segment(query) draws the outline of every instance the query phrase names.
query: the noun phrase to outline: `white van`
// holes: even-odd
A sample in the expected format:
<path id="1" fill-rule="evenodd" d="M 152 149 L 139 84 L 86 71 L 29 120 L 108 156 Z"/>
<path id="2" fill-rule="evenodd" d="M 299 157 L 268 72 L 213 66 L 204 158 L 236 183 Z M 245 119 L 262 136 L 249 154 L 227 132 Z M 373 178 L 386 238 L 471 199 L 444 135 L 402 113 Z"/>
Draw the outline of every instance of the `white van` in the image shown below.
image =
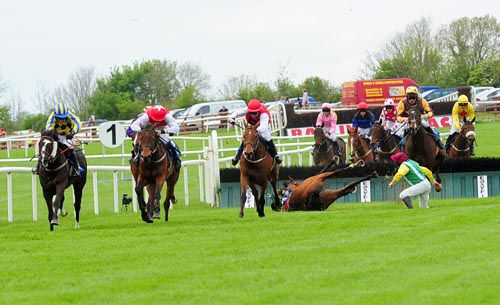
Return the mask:
<path id="1" fill-rule="evenodd" d="M 206 102 L 193 105 L 186 110 L 180 117 L 182 119 L 191 119 L 202 116 L 207 115 L 211 115 L 218 114 L 220 109 L 223 105 L 227 108 L 229 113 L 232 113 L 234 110 L 246 107 L 245 101 L 241 100 L 229 100 L 231 101 L 226 101 Z"/>

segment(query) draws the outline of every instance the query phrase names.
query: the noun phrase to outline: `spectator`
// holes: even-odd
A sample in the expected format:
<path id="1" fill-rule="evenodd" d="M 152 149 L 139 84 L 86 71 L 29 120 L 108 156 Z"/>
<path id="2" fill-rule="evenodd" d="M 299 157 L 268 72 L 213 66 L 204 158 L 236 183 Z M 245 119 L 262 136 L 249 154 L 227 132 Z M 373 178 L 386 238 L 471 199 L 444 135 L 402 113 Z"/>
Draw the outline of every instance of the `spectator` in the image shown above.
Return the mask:
<path id="1" fill-rule="evenodd" d="M 229 114 L 229 112 L 228 108 L 224 105 L 223 104 L 218 112 L 219 116 L 224 116 L 228 114 Z M 223 128 L 223 127 L 227 126 L 228 121 L 226 120 L 228 119 L 221 119 L 220 122 L 219 128 Z"/>
<path id="2" fill-rule="evenodd" d="M 302 91 L 303 91 L 302 102 L 302 107 L 304 107 L 304 108 L 308 106 L 308 90 L 305 88 L 303 88 Z"/>

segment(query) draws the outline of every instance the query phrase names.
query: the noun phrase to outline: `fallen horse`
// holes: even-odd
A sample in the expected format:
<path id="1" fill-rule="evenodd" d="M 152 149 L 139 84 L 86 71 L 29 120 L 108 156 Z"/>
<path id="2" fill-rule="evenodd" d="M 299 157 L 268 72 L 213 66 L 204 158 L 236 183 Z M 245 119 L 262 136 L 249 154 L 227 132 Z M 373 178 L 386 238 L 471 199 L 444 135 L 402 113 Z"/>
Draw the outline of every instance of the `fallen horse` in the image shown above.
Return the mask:
<path id="1" fill-rule="evenodd" d="M 347 171 L 352 168 L 357 167 L 364 166 L 364 162 L 361 160 L 344 168 L 331 171 L 324 171 L 314 176 L 308 178 L 301 182 L 296 182 L 291 179 L 288 184 L 285 193 L 286 198 L 282 207 L 282 211 L 320 211 L 325 210 L 339 198 L 347 195 L 355 191 L 358 184 L 369 179 L 378 177 L 376 170 L 370 174 L 348 184 L 344 187 L 338 190 L 324 189 L 324 180 Z"/>

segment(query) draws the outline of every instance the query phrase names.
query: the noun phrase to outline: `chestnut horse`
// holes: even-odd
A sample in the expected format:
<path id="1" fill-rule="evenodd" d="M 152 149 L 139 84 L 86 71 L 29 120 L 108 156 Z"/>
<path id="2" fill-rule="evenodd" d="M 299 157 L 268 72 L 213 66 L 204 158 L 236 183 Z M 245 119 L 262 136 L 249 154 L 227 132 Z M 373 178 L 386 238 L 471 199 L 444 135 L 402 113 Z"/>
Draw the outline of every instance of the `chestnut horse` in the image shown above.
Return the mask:
<path id="1" fill-rule="evenodd" d="M 344 168 L 329 172 L 324 172 L 306 179 L 300 183 L 295 182 L 291 178 L 288 187 L 291 192 L 290 196 L 285 204 L 282 208 L 282 211 L 320 211 L 325 210 L 339 198 L 347 195 L 355 191 L 358 184 L 369 179 L 379 177 L 376 171 L 372 172 L 371 174 L 350 183 L 338 190 L 323 189 L 324 185 L 324 180 L 344 172 L 352 168 L 365 165 L 363 161 L 358 161 L 358 162 L 350 165 Z"/>
<path id="2" fill-rule="evenodd" d="M 342 154 L 337 155 L 333 148 L 333 146 L 330 139 L 326 136 L 322 127 L 316 127 L 314 131 L 314 141 L 315 141 L 313 153 L 313 160 L 315 165 L 325 165 L 329 164 L 334 159 L 336 164 L 345 164 L 346 160 L 346 153 L 345 142 L 341 138 L 337 138 L 337 144 Z"/>
<path id="3" fill-rule="evenodd" d="M 471 146 L 474 145 L 475 137 L 475 130 L 473 122 L 469 121 L 466 121 L 461 128 L 459 133 L 456 134 L 450 145 L 450 147 L 447 153 L 449 158 L 471 158 Z"/>
<path id="4" fill-rule="evenodd" d="M 138 197 L 139 205 L 142 220 L 148 223 L 153 223 L 153 218 L 159 218 L 161 191 L 166 180 L 167 186 L 166 197 L 164 203 L 165 217 L 165 221 L 168 221 L 168 215 L 171 202 L 175 203 L 176 200 L 174 194 L 175 185 L 179 177 L 179 173 L 169 158 L 166 149 L 152 124 L 147 123 L 136 136 L 136 143 L 139 144 L 139 148 L 141 157 L 137 167 L 132 159 L 130 162 L 131 171 L 136 183 L 135 191 Z M 144 187 L 146 187 L 149 195 L 147 206 L 144 197 Z"/>
<path id="5" fill-rule="evenodd" d="M 424 166 L 431 170 L 435 174 L 437 182 L 440 182 L 439 173 L 440 168 L 446 157 L 445 150 L 438 147 L 434 140 L 433 136 L 426 131 L 421 124 L 421 114 L 418 108 L 414 106 L 410 111 L 408 119 L 409 129 L 404 151 L 412 160 L 416 161 L 419 165 Z"/>
<path id="6" fill-rule="evenodd" d="M 366 163 L 370 163 L 374 161 L 374 155 L 368 141 L 361 135 L 357 132 L 357 128 L 348 127 L 348 136 L 349 134 L 348 141 L 350 148 L 351 154 L 354 153 L 353 159 L 354 163 L 359 162 L 357 161 L 362 160 Z"/>
<path id="7" fill-rule="evenodd" d="M 394 134 L 389 134 L 383 126 L 379 124 L 373 124 L 371 131 L 371 142 L 372 146 L 377 144 L 378 148 L 377 152 L 380 161 L 387 162 L 392 162 L 390 156 L 400 151 L 400 149 Z"/>
<path id="8" fill-rule="evenodd" d="M 39 178 L 48 210 L 48 218 L 50 225 L 50 230 L 53 231 L 55 225 L 59 224 L 58 214 L 59 210 L 63 211 L 61 216 L 66 216 L 63 209 L 63 205 L 65 197 L 64 194 L 65 189 L 73 185 L 74 194 L 75 228 L 79 228 L 81 201 L 83 190 L 86 183 L 87 173 L 87 164 L 86 159 L 81 151 L 76 151 L 79 164 L 85 171 L 78 176 L 70 176 L 70 166 L 64 153 L 68 148 L 63 149 L 58 145 L 57 138 L 57 133 L 49 130 L 42 132 L 40 140 L 36 143 L 36 153 L 40 159 Z M 55 194 L 55 201 L 52 200 Z"/>
<path id="9" fill-rule="evenodd" d="M 240 161 L 240 179 L 241 191 L 240 210 L 239 217 L 244 218 L 244 207 L 246 199 L 246 194 L 247 188 L 250 188 L 256 201 L 256 209 L 259 216 L 264 218 L 265 193 L 270 179 L 274 194 L 274 201 L 271 206 L 274 211 L 280 211 L 280 204 L 277 192 L 277 184 L 279 173 L 279 164 L 276 164 L 264 144 L 260 139 L 256 127 L 245 123 L 245 127 L 242 139 L 244 149 Z"/>

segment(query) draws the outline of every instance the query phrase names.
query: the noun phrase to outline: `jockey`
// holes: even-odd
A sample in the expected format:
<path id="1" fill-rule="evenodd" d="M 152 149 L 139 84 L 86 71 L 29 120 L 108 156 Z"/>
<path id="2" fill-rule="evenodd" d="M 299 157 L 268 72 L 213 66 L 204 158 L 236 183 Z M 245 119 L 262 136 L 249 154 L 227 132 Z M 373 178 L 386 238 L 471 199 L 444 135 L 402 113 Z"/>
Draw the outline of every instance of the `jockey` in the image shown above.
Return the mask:
<path id="1" fill-rule="evenodd" d="M 403 122 L 407 123 L 408 119 L 410 111 L 413 106 L 417 106 L 422 114 L 421 116 L 422 120 L 421 123 L 423 127 L 429 134 L 433 136 L 437 146 L 443 150 L 444 146 L 438 134 L 432 129 L 427 120 L 433 116 L 433 112 L 428 103 L 424 98 L 419 97 L 418 93 L 418 89 L 414 86 L 409 86 L 406 90 L 406 97 L 399 102 L 397 106 L 397 121 L 401 123 Z M 400 144 L 403 146 L 405 145 L 407 136 L 405 135 L 401 142 Z M 409 127 L 408 124 L 406 124 L 405 130 L 405 134 L 406 134 Z"/>
<path id="2" fill-rule="evenodd" d="M 249 102 L 247 107 L 234 111 L 230 116 L 228 122 L 231 124 L 235 124 L 235 119 L 239 116 L 245 115 L 247 122 L 252 125 L 255 125 L 259 123 L 259 125 L 256 129 L 261 139 L 267 147 L 270 154 L 276 162 L 276 163 L 280 164 L 282 161 L 277 152 L 276 146 L 271 138 L 270 113 L 264 105 L 257 99 L 251 99 Z M 232 160 L 233 167 L 238 163 L 240 158 L 243 151 L 243 143 L 241 143 L 236 155 Z"/>
<path id="3" fill-rule="evenodd" d="M 394 100 L 390 98 L 389 98 L 384 101 L 384 108 L 381 112 L 379 119 L 381 125 L 389 132 L 391 131 L 396 123 L 396 116 L 397 112 L 394 106 L 395 106 Z"/>
<path id="4" fill-rule="evenodd" d="M 352 127 L 357 128 L 359 134 L 363 135 L 368 140 L 372 125 L 375 123 L 375 117 L 372 112 L 368 111 L 368 105 L 364 102 L 360 102 L 357 107 L 358 111 L 354 116 L 352 120 Z"/>
<path id="5" fill-rule="evenodd" d="M 330 141 L 333 146 L 334 151 L 336 155 L 341 155 L 340 149 L 337 142 L 336 127 L 337 118 L 337 114 L 332 109 L 331 104 L 327 103 L 322 103 L 322 111 L 318 114 L 316 122 L 316 127 L 322 127 L 325 134 Z"/>
<path id="6" fill-rule="evenodd" d="M 79 164 L 77 156 L 73 148 L 73 136 L 80 131 L 81 125 L 80 119 L 70 111 L 69 111 L 67 106 L 63 103 L 59 103 L 53 107 L 53 111 L 50 113 L 46 123 L 46 130 L 56 131 L 58 138 L 58 143 L 62 144 L 63 149 L 70 148 L 65 151 L 65 156 L 70 162 L 73 169 L 70 174 L 73 176 L 78 176 L 85 171 Z M 33 172 L 38 175 L 40 162 L 37 165 Z"/>
<path id="7" fill-rule="evenodd" d="M 460 131 L 461 127 L 465 121 L 475 121 L 475 111 L 467 96 L 465 95 L 460 95 L 454 105 L 452 109 L 452 122 L 450 130 L 450 134 L 447 139 L 445 147 L 447 151 L 449 149 L 451 144 Z M 474 155 L 473 147 L 474 149 L 473 143 L 471 143 L 470 148 L 471 155 Z"/>
<path id="8" fill-rule="evenodd" d="M 138 116 L 136 120 L 131 124 L 130 129 L 135 133 L 140 132 L 142 127 L 148 123 L 152 124 L 159 133 L 166 133 L 170 135 L 173 135 L 179 132 L 179 126 L 178 124 L 170 113 L 168 109 L 160 105 L 153 106 L 155 107 L 145 108 L 144 112 Z M 169 154 L 173 160 L 176 170 L 179 171 L 181 167 L 180 152 L 176 144 L 171 139 L 167 139 L 165 145 L 166 149 L 170 152 Z M 138 164 L 140 157 L 140 151 L 137 146 L 136 142 L 136 138 L 134 138 L 134 145 L 137 149 L 139 153 L 135 157 L 133 150 L 132 156 L 134 163 Z"/>
<path id="9" fill-rule="evenodd" d="M 440 191 L 441 185 L 434 178 L 431 171 L 427 168 L 419 165 L 418 163 L 411 159 L 403 152 L 399 152 L 391 156 L 391 158 L 399 167 L 397 172 L 387 187 L 392 188 L 402 177 L 406 180 L 410 186 L 402 191 L 399 196 L 408 208 L 412 209 L 413 207 L 410 196 L 419 196 L 420 204 L 420 208 L 428 208 L 429 195 L 431 188 L 431 183 L 433 183 L 437 191 Z"/>

